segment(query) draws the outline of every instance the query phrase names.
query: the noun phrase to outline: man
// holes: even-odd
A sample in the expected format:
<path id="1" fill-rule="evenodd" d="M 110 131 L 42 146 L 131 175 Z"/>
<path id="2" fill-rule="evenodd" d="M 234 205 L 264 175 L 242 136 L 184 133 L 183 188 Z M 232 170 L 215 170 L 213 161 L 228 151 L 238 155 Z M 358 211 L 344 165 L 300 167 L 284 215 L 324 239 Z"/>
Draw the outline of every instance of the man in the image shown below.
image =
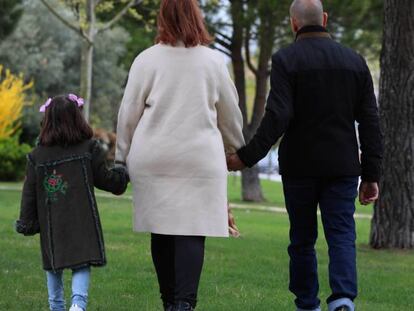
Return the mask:
<path id="1" fill-rule="evenodd" d="M 322 3 L 318 0 L 295 0 L 291 7 L 291 26 L 296 35 L 296 42 L 275 54 L 272 59 L 271 89 L 264 117 L 255 135 L 249 144 L 227 158 L 229 170 L 237 170 L 252 166 L 265 156 L 278 139 L 284 134 L 279 150 L 279 158 L 287 209 L 291 225 L 289 253 L 290 257 L 290 289 L 296 296 L 297 310 L 320 310 L 319 290 L 316 255 L 314 246 L 317 239 L 317 208 L 319 204 L 323 226 L 329 249 L 329 277 L 332 293 L 327 302 L 329 311 L 353 311 L 357 288 L 354 211 L 358 187 L 358 175 L 362 176 L 359 197 L 362 204 L 373 203 L 378 197 L 378 185 L 382 155 L 382 138 L 380 130 L 378 112 L 371 75 L 364 59 L 356 53 L 332 40 L 326 29 L 328 15 L 324 13 Z M 357 121 L 361 153 L 360 159 L 355 126 Z"/>

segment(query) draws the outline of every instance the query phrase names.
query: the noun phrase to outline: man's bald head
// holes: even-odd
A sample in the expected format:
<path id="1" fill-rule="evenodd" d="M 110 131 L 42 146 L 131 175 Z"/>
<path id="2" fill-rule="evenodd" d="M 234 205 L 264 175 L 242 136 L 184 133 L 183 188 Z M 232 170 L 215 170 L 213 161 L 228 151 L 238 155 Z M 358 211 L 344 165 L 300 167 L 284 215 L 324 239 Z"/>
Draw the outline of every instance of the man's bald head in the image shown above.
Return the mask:
<path id="1" fill-rule="evenodd" d="M 324 25 L 324 14 L 322 2 L 319 0 L 294 0 L 291 6 L 290 10 L 291 18 L 295 20 L 299 28 L 310 25 Z"/>

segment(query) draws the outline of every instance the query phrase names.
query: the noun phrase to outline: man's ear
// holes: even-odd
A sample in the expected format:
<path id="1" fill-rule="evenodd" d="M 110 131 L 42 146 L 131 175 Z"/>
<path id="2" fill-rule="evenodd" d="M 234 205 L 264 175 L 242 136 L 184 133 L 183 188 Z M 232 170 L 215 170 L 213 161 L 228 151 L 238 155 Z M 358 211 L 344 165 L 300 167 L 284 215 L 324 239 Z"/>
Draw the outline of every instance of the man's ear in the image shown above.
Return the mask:
<path id="1" fill-rule="evenodd" d="M 324 12 L 323 15 L 323 27 L 327 28 L 326 27 L 328 22 L 328 13 Z"/>
<path id="2" fill-rule="evenodd" d="M 299 30 L 298 24 L 295 18 L 291 17 L 290 20 L 291 24 L 291 28 L 294 33 L 297 33 Z"/>

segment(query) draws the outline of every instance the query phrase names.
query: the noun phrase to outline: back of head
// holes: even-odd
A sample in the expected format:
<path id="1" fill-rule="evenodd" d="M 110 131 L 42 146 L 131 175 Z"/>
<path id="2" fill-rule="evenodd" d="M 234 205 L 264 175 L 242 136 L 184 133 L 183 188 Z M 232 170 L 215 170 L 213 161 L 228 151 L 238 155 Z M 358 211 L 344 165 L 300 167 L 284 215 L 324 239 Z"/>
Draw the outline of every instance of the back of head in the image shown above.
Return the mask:
<path id="1" fill-rule="evenodd" d="M 65 95 L 64 95 L 54 97 L 46 108 L 39 139 L 39 144 L 43 146 L 53 146 L 57 145 L 64 146 L 68 146 L 77 144 L 92 138 L 93 134 L 93 131 L 83 116 L 81 108 L 78 104 Z"/>
<path id="2" fill-rule="evenodd" d="M 186 47 L 193 47 L 199 45 L 207 45 L 212 42 L 212 38 L 208 32 L 197 0 L 161 0 L 160 10 L 158 17 L 158 35 L 156 39 L 157 43 L 169 44 L 175 46 L 178 41 L 182 41 Z"/>
<path id="3" fill-rule="evenodd" d="M 314 25 L 323 25 L 324 21 L 324 13 L 323 6 L 321 0 L 294 0 L 291 6 L 290 11 L 291 18 L 296 22 L 299 29 L 305 26 Z"/>

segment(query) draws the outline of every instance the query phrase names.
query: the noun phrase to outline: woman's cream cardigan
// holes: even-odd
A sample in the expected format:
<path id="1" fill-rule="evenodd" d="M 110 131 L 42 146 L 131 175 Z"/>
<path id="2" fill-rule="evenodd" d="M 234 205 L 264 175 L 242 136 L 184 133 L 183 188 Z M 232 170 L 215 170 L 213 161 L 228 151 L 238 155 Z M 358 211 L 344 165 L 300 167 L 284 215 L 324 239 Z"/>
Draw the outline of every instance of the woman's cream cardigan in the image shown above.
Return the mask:
<path id="1" fill-rule="evenodd" d="M 169 45 L 157 44 L 140 54 L 133 63 L 118 117 L 116 160 L 127 164 L 134 192 L 134 231 L 173 235 L 192 235 L 224 237 L 228 236 L 227 211 L 227 172 L 225 152 L 234 152 L 245 144 L 242 132 L 242 116 L 238 106 L 238 96 L 224 60 L 218 52 L 203 46 L 185 48 L 182 44 L 174 47 Z"/>

